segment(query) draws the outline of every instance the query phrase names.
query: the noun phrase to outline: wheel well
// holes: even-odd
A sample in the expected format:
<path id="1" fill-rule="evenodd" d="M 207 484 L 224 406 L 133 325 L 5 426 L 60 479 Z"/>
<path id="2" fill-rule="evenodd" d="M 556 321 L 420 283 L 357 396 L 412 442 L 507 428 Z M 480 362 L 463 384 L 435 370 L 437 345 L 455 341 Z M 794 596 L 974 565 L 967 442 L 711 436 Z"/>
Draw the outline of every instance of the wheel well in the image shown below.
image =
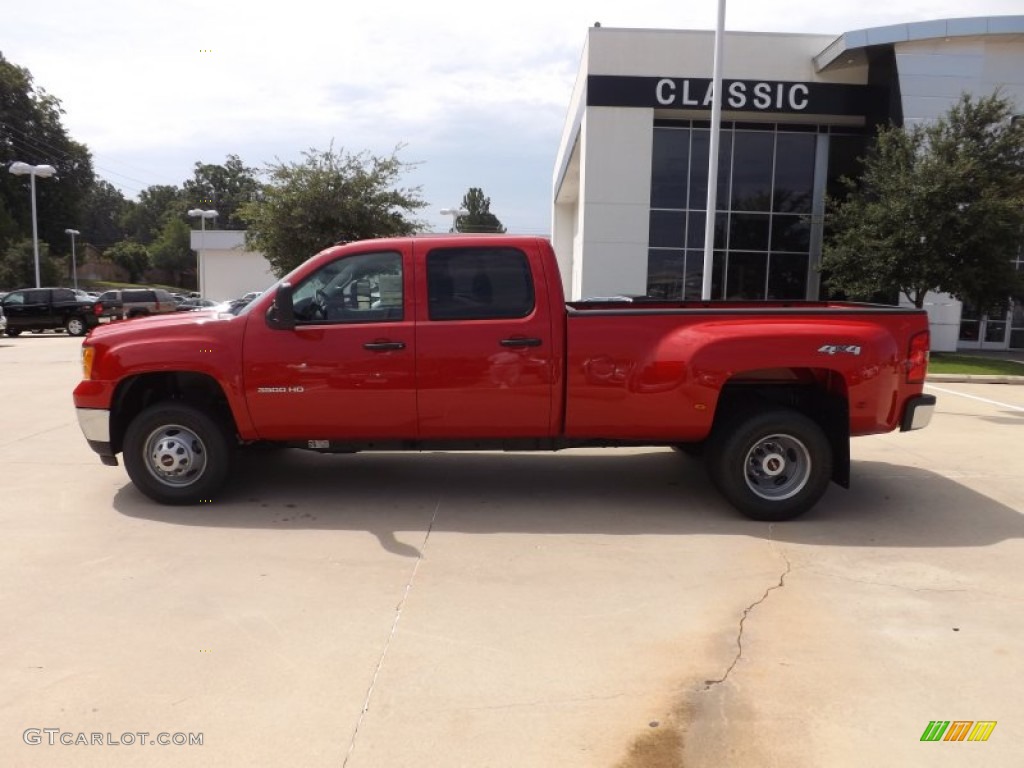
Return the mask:
<path id="1" fill-rule="evenodd" d="M 799 411 L 813 420 L 822 428 L 829 440 L 833 455 L 833 481 L 845 488 L 849 487 L 850 471 L 849 426 L 849 407 L 845 378 L 831 369 L 786 368 L 745 372 L 733 376 L 726 383 L 719 398 L 712 430 L 726 428 L 724 424 L 741 414 L 773 406 L 790 408 Z"/>
<path id="2" fill-rule="evenodd" d="M 202 409 L 223 425 L 229 435 L 235 435 L 237 430 L 227 399 L 219 383 L 209 375 L 194 372 L 173 371 L 142 374 L 127 379 L 119 384 L 113 399 L 111 411 L 111 445 L 114 453 L 121 452 L 125 432 L 131 421 L 143 410 L 154 404 L 165 401 L 171 401 L 188 404 Z"/>

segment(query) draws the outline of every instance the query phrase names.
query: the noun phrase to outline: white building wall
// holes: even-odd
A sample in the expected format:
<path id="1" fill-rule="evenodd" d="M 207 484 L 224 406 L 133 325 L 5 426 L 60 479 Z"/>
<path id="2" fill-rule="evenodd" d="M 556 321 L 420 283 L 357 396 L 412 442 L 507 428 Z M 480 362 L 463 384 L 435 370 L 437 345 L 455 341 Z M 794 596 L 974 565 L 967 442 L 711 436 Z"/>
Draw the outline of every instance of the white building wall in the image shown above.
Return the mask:
<path id="1" fill-rule="evenodd" d="M 199 253 L 199 282 L 200 292 L 203 297 L 221 301 L 238 298 L 246 293 L 267 288 L 277 280 L 268 261 L 261 253 L 245 250 L 245 232 L 233 230 L 216 230 L 198 231 L 194 230 L 191 235 L 191 247 Z"/>
<path id="2" fill-rule="evenodd" d="M 648 234 L 653 132 L 653 110 L 591 107 L 587 110 L 582 129 L 582 162 L 580 188 L 582 251 L 578 257 L 582 274 L 579 287 L 580 295 L 573 295 L 572 299 L 616 295 L 642 295 L 646 293 Z"/>
<path id="3" fill-rule="evenodd" d="M 644 30 L 597 28 L 590 31 L 586 53 L 589 74 L 680 77 L 712 77 L 714 32 L 703 30 Z M 835 35 L 740 32 L 726 32 L 723 44 L 723 79 L 757 78 L 795 81 L 863 84 L 866 70 L 862 67 L 853 67 L 821 75 L 815 71 L 813 58 L 835 39 Z"/>
<path id="4" fill-rule="evenodd" d="M 948 294 L 930 292 L 925 295 L 924 307 L 929 317 L 931 351 L 947 352 L 956 351 L 958 344 L 962 305 L 959 301 Z M 906 297 L 900 295 L 900 306 L 911 307 L 914 306 Z"/>

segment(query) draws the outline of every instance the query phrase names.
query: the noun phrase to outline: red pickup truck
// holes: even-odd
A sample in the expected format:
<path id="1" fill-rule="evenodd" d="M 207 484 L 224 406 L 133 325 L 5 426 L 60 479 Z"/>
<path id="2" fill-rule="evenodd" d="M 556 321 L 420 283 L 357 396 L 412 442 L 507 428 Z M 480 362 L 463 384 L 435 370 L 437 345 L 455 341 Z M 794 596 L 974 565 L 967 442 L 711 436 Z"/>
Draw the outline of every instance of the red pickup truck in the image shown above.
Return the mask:
<path id="1" fill-rule="evenodd" d="M 665 302 L 617 300 L 565 303 L 555 255 L 548 241 L 538 237 L 450 235 L 371 240 L 328 248 L 305 262 L 237 314 L 196 312 L 94 329 L 83 343 L 84 377 L 73 395 L 84 436 L 106 464 L 116 465 L 121 451 L 129 477 L 144 494 L 161 503 L 184 504 L 211 498 L 225 482 L 236 447 L 265 442 L 340 454 L 366 450 L 546 450 L 602 446 L 668 446 L 704 455 L 712 481 L 735 507 L 753 519 L 790 519 L 812 507 L 832 480 L 845 487 L 849 484 L 849 436 L 921 428 L 929 422 L 936 398 L 922 393 L 930 345 L 925 312 L 888 306 L 817 302 Z"/>

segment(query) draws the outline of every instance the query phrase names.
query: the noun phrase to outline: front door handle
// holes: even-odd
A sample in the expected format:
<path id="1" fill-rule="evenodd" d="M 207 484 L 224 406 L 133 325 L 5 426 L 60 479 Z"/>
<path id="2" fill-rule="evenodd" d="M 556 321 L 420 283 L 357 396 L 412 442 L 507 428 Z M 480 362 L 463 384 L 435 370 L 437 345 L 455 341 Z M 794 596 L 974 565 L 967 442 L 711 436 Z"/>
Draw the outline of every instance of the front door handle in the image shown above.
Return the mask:
<path id="1" fill-rule="evenodd" d="M 405 343 L 400 341 L 381 341 L 377 342 L 368 342 L 363 344 L 363 348 L 370 351 L 379 351 L 400 350 L 405 348 Z"/>
<path id="2" fill-rule="evenodd" d="M 500 340 L 500 345 L 506 347 L 537 347 L 541 345 L 542 341 L 540 338 L 535 338 L 515 337 Z"/>

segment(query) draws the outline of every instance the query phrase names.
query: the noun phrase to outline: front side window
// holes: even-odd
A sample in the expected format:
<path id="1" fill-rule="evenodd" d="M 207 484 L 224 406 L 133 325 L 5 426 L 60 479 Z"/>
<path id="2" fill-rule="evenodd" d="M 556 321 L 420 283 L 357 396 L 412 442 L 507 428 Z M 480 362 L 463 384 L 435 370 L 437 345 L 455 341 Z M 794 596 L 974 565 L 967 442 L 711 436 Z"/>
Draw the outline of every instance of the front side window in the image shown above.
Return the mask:
<path id="1" fill-rule="evenodd" d="M 25 292 L 21 291 L 17 291 L 9 294 L 3 299 L 3 304 L 6 306 L 22 306 L 25 302 Z"/>
<path id="2" fill-rule="evenodd" d="M 437 248 L 427 255 L 428 308 L 430 320 L 467 320 L 508 319 L 525 317 L 533 311 L 535 304 L 533 281 L 526 255 L 518 249 L 506 247 Z"/>
<path id="3" fill-rule="evenodd" d="M 397 251 L 361 254 L 340 258 L 325 265 L 298 284 L 293 294 L 295 321 L 300 324 L 348 323 L 400 321 L 404 318 L 402 256 Z"/>

